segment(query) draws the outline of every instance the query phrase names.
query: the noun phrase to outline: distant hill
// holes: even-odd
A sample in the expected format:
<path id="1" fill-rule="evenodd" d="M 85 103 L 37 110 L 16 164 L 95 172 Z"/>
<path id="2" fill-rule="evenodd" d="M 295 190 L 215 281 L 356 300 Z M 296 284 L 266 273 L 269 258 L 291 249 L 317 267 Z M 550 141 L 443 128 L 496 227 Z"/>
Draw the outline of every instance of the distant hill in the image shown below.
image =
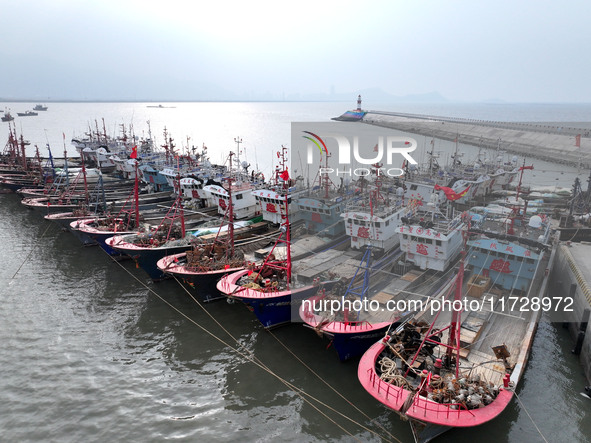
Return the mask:
<path id="1" fill-rule="evenodd" d="M 425 93 L 404 95 L 402 96 L 390 94 L 378 88 L 369 88 L 356 91 L 341 93 L 319 93 L 297 94 L 286 94 L 285 99 L 289 101 L 350 101 L 358 95 L 361 95 L 363 100 L 367 101 L 383 103 L 445 103 L 450 101 L 436 91 Z"/>

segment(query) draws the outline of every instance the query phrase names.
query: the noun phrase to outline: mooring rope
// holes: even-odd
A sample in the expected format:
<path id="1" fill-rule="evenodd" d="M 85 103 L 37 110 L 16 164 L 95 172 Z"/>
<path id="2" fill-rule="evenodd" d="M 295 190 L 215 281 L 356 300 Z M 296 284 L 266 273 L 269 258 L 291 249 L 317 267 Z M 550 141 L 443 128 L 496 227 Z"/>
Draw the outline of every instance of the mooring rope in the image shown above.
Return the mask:
<path id="1" fill-rule="evenodd" d="M 355 424 L 365 430 L 383 439 L 383 436 L 359 423 L 328 405 L 324 403 L 319 399 L 283 379 L 280 380 L 292 389 L 296 390 L 309 397 L 323 406 Z M 237 343 L 242 346 L 238 340 L 216 319 L 215 319 L 184 285 L 174 275 L 174 279 L 199 307 L 227 334 Z M 370 417 L 365 414 L 355 406 L 334 388 L 330 385 L 300 359 L 275 336 L 271 331 L 267 331 L 300 362 L 332 390 L 344 399 L 348 403 L 356 409 L 369 420 L 373 421 Z M 271 370 L 252 354 L 251 350 L 244 348 L 246 352 L 250 355 L 252 359 L 256 359 L 267 372 Z M 402 443 L 402 442 L 378 424 L 381 428 L 397 442 Z"/>
<path id="2" fill-rule="evenodd" d="M 23 266 L 29 259 L 34 251 L 37 244 L 35 243 L 26 257 L 13 275 L 10 280 L 13 280 L 19 272 Z M 54 225 L 55 224 L 50 222 L 46 228 L 38 239 L 40 239 L 44 237 L 44 236 L 48 231 L 50 227 Z"/>
<path id="3" fill-rule="evenodd" d="M 519 403 L 529 418 L 539 434 L 544 441 L 544 442 L 548 443 L 548 441 L 544 436 L 539 428 L 529 413 L 527 409 L 515 391 L 513 391 L 515 396 L 517 399 Z"/>
<path id="4" fill-rule="evenodd" d="M 101 248 L 111 259 L 141 285 L 172 309 L 207 334 L 245 359 L 249 361 L 277 379 L 287 387 L 292 390 L 307 404 L 345 433 L 358 442 L 363 443 L 363 441 L 354 435 L 321 410 L 305 397 L 309 397 L 365 430 L 381 438 L 384 438 L 376 432 L 363 426 L 363 425 L 331 408 L 322 402 L 286 380 L 252 356 L 241 351 L 189 317 L 148 286 L 113 257 Z M 239 346 L 242 346 L 235 337 L 207 312 L 203 306 L 189 293 L 191 297 L 218 325 L 224 329 L 229 336 L 233 338 Z M 185 290 L 187 289 L 181 285 Z"/>
<path id="5" fill-rule="evenodd" d="M 270 335 L 276 340 L 297 360 L 316 377 L 330 389 L 361 414 L 372 423 L 379 427 L 382 430 L 393 440 L 402 443 L 402 441 L 392 434 L 376 421 L 370 417 L 353 403 L 338 391 L 316 372 L 308 365 L 302 360 L 277 337 L 273 332 L 269 330 Z"/>

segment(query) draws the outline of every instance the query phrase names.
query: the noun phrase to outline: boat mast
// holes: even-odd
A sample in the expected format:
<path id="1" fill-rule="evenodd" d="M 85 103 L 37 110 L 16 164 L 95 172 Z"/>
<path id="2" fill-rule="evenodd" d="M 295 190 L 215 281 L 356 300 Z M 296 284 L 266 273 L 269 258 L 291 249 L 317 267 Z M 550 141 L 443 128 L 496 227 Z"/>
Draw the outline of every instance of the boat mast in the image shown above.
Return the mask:
<path id="1" fill-rule="evenodd" d="M 26 145 L 22 134 L 21 132 L 20 139 L 21 153 L 23 165 L 23 168 L 25 171 L 29 169 L 28 168 L 26 157 Z"/>
<path id="2" fill-rule="evenodd" d="M 265 268 L 270 268 L 285 271 L 286 277 L 286 287 L 289 291 L 292 273 L 291 252 L 291 245 L 290 226 L 288 210 L 289 204 L 289 176 L 286 156 L 287 148 L 283 147 L 280 155 L 283 171 L 279 176 L 283 181 L 282 189 L 284 194 L 285 202 L 285 216 L 282 215 L 283 221 L 281 227 L 281 231 L 276 241 L 259 270 L 255 279 L 255 282 Z M 279 243 L 284 243 L 286 247 L 286 257 L 285 264 L 269 262 L 273 256 L 275 249 Z"/>
<path id="3" fill-rule="evenodd" d="M 88 187 L 87 182 L 86 172 L 84 155 L 82 151 L 81 150 L 80 154 L 82 165 L 81 163 L 83 176 L 84 186 L 84 192 L 86 204 L 88 205 L 89 201 Z"/>
<path id="4" fill-rule="evenodd" d="M 240 144 L 243 142 L 242 139 L 238 136 L 234 138 L 234 142 L 237 144 L 237 148 L 236 150 L 237 154 L 238 170 L 239 172 L 241 167 L 240 162 Z M 230 162 L 230 168 L 232 168 L 232 162 Z"/>
<path id="5" fill-rule="evenodd" d="M 514 233 L 514 224 L 515 220 L 519 215 L 519 198 L 521 191 L 522 181 L 523 175 L 525 170 L 533 170 L 533 165 L 529 166 L 525 166 L 525 160 L 524 158 L 523 165 L 520 169 L 520 178 L 516 190 L 515 203 L 512 209 L 511 215 L 509 217 L 510 222 L 508 229 L 508 234 L 513 235 Z M 525 216 L 527 209 L 527 205 L 528 201 L 525 200 L 522 217 Z"/>
<path id="6" fill-rule="evenodd" d="M 55 166 L 51 150 L 49 143 L 47 143 L 47 146 L 49 158 L 49 162 L 51 167 L 52 173 L 52 181 L 55 181 Z"/>
<path id="7" fill-rule="evenodd" d="M 452 357 L 455 351 L 456 356 L 455 375 L 457 380 L 459 375 L 460 357 L 460 338 L 461 316 L 462 309 L 455 306 L 461 306 L 463 280 L 465 268 L 466 244 L 468 236 L 467 230 L 462 231 L 464 243 L 464 247 L 462 248 L 458 274 L 456 280 L 456 284 L 454 296 L 453 309 L 448 341 L 447 351 L 448 362 L 452 362 Z"/>
<path id="8" fill-rule="evenodd" d="M 283 178 L 283 187 L 285 202 L 285 218 L 283 224 L 286 235 L 285 239 L 286 249 L 286 279 L 288 289 L 291 279 L 292 264 L 291 259 L 291 245 L 289 213 L 289 179 L 286 156 L 287 148 L 282 145 L 281 158 L 283 170 L 282 174 L 286 174 Z"/>
<path id="9" fill-rule="evenodd" d="M 40 176 L 40 180 L 44 182 L 45 182 L 45 177 L 44 170 L 41 159 L 39 149 L 37 145 L 35 145 L 36 154 L 35 155 L 37 162 L 37 167 L 39 168 Z"/>
<path id="10" fill-rule="evenodd" d="M 184 238 L 186 234 L 184 215 L 184 211 L 182 201 L 182 196 L 180 184 L 180 174 L 177 174 L 177 179 L 179 191 L 178 200 L 178 204 L 180 208 L 180 214 L 181 228 L 182 238 Z"/>
<path id="11" fill-rule="evenodd" d="M 165 149 L 165 160 L 167 165 L 171 164 L 170 163 L 170 156 L 168 142 L 168 135 L 166 127 L 165 126 L 163 130 L 164 140 L 164 145 L 160 146 Z"/>
<path id="12" fill-rule="evenodd" d="M 329 198 L 329 194 L 330 180 L 328 176 L 328 172 L 324 172 L 324 178 L 321 174 L 321 180 L 325 179 L 324 180 L 325 196 L 323 197 L 327 199 Z M 325 158 L 325 167 L 324 171 L 328 171 L 328 160 L 330 155 L 326 151 Z"/>
<path id="13" fill-rule="evenodd" d="M 64 168 L 66 179 L 66 186 L 69 186 L 69 180 L 68 165 L 67 152 L 65 140 L 65 133 L 63 133 L 64 154 Z M 82 149 L 81 151 L 81 156 L 82 154 Z"/>
<path id="14" fill-rule="evenodd" d="M 108 146 L 108 138 L 106 130 L 105 121 L 103 116 L 102 120 L 103 130 L 103 134 L 105 142 L 105 145 Z"/>
<path id="15" fill-rule="evenodd" d="M 135 210 L 135 227 L 139 229 L 139 189 L 138 168 L 138 163 L 137 159 L 133 159 L 135 160 L 135 181 L 134 188 Z"/>
<path id="16" fill-rule="evenodd" d="M 229 203 L 228 212 L 228 225 L 229 247 L 229 253 L 228 257 L 234 257 L 234 215 L 233 211 L 232 188 L 232 184 L 233 178 L 231 173 L 228 179 L 228 205 Z M 229 157 L 230 167 L 231 169 L 232 162 L 233 152 L 230 152 Z"/>

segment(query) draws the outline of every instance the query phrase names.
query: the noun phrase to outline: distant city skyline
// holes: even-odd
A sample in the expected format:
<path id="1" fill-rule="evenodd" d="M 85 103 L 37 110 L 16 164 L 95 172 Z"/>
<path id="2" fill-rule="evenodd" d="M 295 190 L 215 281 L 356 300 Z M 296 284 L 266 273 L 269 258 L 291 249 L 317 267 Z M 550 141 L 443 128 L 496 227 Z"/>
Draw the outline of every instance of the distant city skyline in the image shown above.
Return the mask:
<path id="1" fill-rule="evenodd" d="M 142 101 L 245 101 L 352 100 L 359 93 L 367 100 L 385 102 L 405 101 L 591 103 L 591 89 L 587 87 L 588 51 L 591 41 L 591 30 L 587 23 L 591 5 L 583 0 L 511 2 L 507 0 L 472 2 L 460 1 L 377 1 L 361 3 L 343 0 L 318 2 L 303 0 L 280 8 L 272 1 L 200 3 L 177 0 L 101 0 L 30 0 L 3 4 L 0 25 L 7 37 L 1 48 L 0 100 L 57 101 L 61 100 Z"/>

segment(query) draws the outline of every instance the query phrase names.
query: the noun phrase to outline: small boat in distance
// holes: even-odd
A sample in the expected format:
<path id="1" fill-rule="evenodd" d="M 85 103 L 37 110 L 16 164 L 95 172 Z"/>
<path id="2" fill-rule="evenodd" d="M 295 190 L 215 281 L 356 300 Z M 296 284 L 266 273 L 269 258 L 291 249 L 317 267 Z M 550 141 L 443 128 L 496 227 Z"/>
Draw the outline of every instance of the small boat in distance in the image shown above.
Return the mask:
<path id="1" fill-rule="evenodd" d="M 4 115 L 1 118 L 2 121 L 5 122 L 13 121 L 14 119 L 15 118 L 11 115 L 10 111 L 5 111 Z"/>
<path id="2" fill-rule="evenodd" d="M 149 108 L 177 108 L 174 106 L 164 106 L 161 104 L 157 105 L 150 105 L 146 106 Z"/>
<path id="3" fill-rule="evenodd" d="M 32 109 L 35 111 L 47 111 L 48 107 L 40 104 L 38 104 Z"/>
<path id="4" fill-rule="evenodd" d="M 39 114 L 36 112 L 30 111 L 26 111 L 21 113 L 17 112 L 17 115 L 22 117 L 25 116 L 36 116 Z"/>

